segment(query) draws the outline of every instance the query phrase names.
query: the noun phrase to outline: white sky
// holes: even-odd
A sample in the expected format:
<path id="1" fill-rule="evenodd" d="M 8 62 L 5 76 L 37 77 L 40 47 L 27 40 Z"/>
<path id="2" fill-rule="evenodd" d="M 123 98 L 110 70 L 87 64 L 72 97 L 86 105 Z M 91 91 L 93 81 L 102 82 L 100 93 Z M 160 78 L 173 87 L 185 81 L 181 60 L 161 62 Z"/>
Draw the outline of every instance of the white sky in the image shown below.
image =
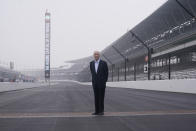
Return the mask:
<path id="1" fill-rule="evenodd" d="M 0 63 L 4 62 L 15 61 L 15 69 L 19 69 L 44 68 L 44 48 L 45 44 L 44 39 L 44 15 L 47 8 L 51 14 L 51 66 L 54 67 L 62 65 L 64 61 L 85 57 L 91 55 L 94 50 L 102 50 L 107 46 L 117 39 L 127 31 L 136 25 L 148 16 L 165 2 L 167 0 L 0 0 Z"/>

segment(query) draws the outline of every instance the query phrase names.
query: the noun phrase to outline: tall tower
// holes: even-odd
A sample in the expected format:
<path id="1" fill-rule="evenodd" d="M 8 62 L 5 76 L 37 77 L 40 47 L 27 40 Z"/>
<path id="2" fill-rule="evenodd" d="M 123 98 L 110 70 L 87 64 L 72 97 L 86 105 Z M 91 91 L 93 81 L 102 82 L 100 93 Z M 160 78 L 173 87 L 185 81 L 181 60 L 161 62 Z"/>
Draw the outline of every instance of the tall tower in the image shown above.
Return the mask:
<path id="1" fill-rule="evenodd" d="M 50 25 L 50 16 L 51 16 L 49 12 L 46 10 L 45 17 L 45 81 L 49 81 L 50 79 L 50 28 L 51 30 Z"/>

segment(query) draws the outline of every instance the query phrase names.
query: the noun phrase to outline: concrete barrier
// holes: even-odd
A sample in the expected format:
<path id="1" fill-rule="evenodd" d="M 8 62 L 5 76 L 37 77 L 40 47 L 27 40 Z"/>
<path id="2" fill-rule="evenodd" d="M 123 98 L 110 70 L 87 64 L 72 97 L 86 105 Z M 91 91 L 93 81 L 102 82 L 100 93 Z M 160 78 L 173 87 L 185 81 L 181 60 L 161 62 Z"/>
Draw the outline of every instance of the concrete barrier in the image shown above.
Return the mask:
<path id="1" fill-rule="evenodd" d="M 111 82 L 107 82 L 107 86 L 109 87 L 126 88 L 141 89 L 148 90 L 163 91 L 174 92 L 189 93 L 196 94 L 196 79 L 183 79 L 179 80 L 160 80 L 142 81 L 129 81 Z M 92 85 L 91 82 L 79 82 L 77 83 L 88 85 Z"/>
<path id="2" fill-rule="evenodd" d="M 43 83 L 39 82 L 35 83 L 24 83 L 18 82 L 20 83 L 14 82 L 0 82 L 0 92 L 5 92 L 19 90 L 31 88 L 45 86 L 49 85 L 47 84 L 49 83 Z"/>

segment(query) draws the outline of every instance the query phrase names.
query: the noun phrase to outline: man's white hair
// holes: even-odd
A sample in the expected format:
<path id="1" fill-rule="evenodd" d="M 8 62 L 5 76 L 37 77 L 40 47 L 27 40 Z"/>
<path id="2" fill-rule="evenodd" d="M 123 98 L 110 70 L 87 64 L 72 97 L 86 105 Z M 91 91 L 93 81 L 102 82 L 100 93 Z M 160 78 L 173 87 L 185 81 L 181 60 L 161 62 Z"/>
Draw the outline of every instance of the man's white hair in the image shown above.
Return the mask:
<path id="1" fill-rule="evenodd" d="M 93 54 L 98 53 L 100 56 L 100 51 L 95 50 Z"/>

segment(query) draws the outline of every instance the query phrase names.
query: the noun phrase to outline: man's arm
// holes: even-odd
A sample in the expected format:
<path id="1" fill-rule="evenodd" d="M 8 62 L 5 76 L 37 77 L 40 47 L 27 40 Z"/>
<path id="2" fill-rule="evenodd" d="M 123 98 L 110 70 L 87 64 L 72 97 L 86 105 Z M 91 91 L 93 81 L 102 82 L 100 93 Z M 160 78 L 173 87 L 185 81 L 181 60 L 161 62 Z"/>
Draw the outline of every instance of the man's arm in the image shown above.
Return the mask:
<path id="1" fill-rule="evenodd" d="M 107 62 L 103 62 L 105 63 L 105 73 L 106 81 L 105 79 L 106 83 L 108 79 L 108 67 Z"/>

